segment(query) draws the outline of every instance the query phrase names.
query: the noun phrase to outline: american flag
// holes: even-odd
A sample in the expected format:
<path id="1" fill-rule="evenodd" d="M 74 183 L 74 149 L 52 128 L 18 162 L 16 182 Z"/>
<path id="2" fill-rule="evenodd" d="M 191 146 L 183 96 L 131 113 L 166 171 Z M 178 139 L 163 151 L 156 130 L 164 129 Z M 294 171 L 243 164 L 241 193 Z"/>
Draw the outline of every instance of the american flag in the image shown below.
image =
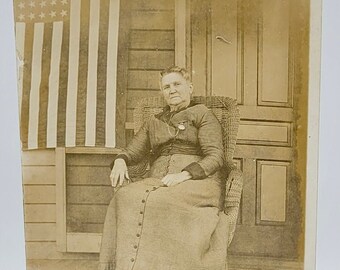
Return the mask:
<path id="1" fill-rule="evenodd" d="M 18 79 L 21 139 L 23 149 L 28 149 L 83 146 L 115 147 L 116 112 L 116 87 L 119 11 L 119 0 L 14 0 L 14 4 L 18 66 Z"/>

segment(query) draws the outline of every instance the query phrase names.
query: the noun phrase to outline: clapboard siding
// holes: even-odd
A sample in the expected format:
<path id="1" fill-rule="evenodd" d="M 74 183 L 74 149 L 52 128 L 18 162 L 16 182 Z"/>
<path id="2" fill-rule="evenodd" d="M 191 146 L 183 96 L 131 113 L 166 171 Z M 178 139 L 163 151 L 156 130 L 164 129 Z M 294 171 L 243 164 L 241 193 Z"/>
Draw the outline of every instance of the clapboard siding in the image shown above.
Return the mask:
<path id="1" fill-rule="evenodd" d="M 102 233 L 102 230 L 107 208 L 108 205 L 83 205 L 69 204 L 67 207 L 67 228 L 68 232 L 75 232 L 80 233 L 78 232 L 97 233 Z"/>
<path id="2" fill-rule="evenodd" d="M 141 89 L 150 90 L 155 89 L 155 90 L 159 89 L 159 71 L 147 71 L 149 70 L 143 71 L 138 71 L 130 70 L 128 73 L 128 88 L 131 89 Z"/>
<path id="3" fill-rule="evenodd" d="M 26 203 L 35 204 L 35 203 L 42 204 L 55 204 L 56 202 L 56 194 L 55 185 L 39 185 L 29 186 L 25 185 L 24 188 L 24 194 L 25 194 L 24 198 L 24 202 Z"/>
<path id="4" fill-rule="evenodd" d="M 53 259 L 55 260 L 28 260 L 27 263 L 27 270 L 79 270 L 77 269 L 85 270 L 97 270 L 98 266 L 98 260 L 83 260 L 85 259 L 79 260 L 70 259 L 64 260 L 57 260 Z"/>
<path id="5" fill-rule="evenodd" d="M 32 151 L 26 151 L 22 152 L 22 170 L 24 198 L 24 209 L 26 252 L 26 258 L 29 259 L 29 257 L 36 253 L 32 247 L 45 244 L 50 245 L 56 241 L 56 216 L 55 171 L 55 150 L 34 150 Z"/>
<path id="6" fill-rule="evenodd" d="M 26 241 L 56 241 L 56 224 L 54 223 L 25 223 L 25 237 Z"/>
<path id="7" fill-rule="evenodd" d="M 130 49 L 137 50 L 174 50 L 175 46 L 175 34 L 174 30 L 167 30 L 169 31 L 161 30 L 157 31 L 139 30 L 130 30 Z"/>
<path id="8" fill-rule="evenodd" d="M 36 150 L 32 151 L 24 151 L 22 154 L 24 197 L 25 236 L 26 246 L 27 269 L 32 269 L 36 270 L 45 269 L 81 269 L 88 270 L 97 268 L 98 260 L 98 254 L 65 253 L 57 251 L 56 236 L 56 193 L 55 186 L 56 182 L 55 159 L 55 150 Z M 102 224 L 92 224 L 91 231 L 102 231 Z M 103 163 L 102 159 L 98 161 Z"/>
<path id="9" fill-rule="evenodd" d="M 108 204 L 112 196 L 113 192 L 113 191 L 111 187 L 101 186 L 67 186 L 67 200 L 68 204 Z"/>
<path id="10" fill-rule="evenodd" d="M 56 242 L 53 241 L 49 242 L 39 241 L 35 241 L 37 242 L 26 242 L 26 257 L 28 260 L 37 259 L 52 259 L 50 260 L 59 259 L 66 259 L 64 260 L 73 259 L 77 259 L 98 260 L 98 254 L 76 253 L 67 253 L 59 252 L 57 249 Z M 75 266 L 74 270 L 75 269 L 82 269 Z"/>
<path id="11" fill-rule="evenodd" d="M 71 166 L 81 166 L 102 167 L 109 167 L 110 163 L 112 162 L 113 156 L 114 155 L 104 154 L 95 155 L 91 154 L 80 154 L 82 155 L 74 154 L 67 154 L 66 157 L 66 163 L 68 167 Z"/>
<path id="12" fill-rule="evenodd" d="M 131 24 L 129 52 L 127 97 L 126 116 L 126 122 L 133 122 L 132 111 L 139 99 L 146 97 L 156 96 L 160 94 L 159 89 L 159 71 L 175 64 L 175 0 L 168 1 L 164 0 L 157 1 L 135 0 L 132 5 L 133 10 Z M 126 143 L 131 140 L 133 132 L 126 130 Z"/>
<path id="13" fill-rule="evenodd" d="M 160 70 L 172 65 L 174 63 L 175 55 L 174 51 L 163 51 L 151 50 L 147 51 L 141 50 L 143 51 L 135 50 L 130 50 L 129 55 L 129 68 L 131 69 L 154 70 Z"/>
<path id="14" fill-rule="evenodd" d="M 107 207 L 113 195 L 113 189 L 111 186 L 109 177 L 110 173 L 110 168 L 109 166 L 114 156 L 110 154 L 66 154 L 66 195 L 67 207 L 66 211 L 67 227 L 67 232 L 73 232 L 102 233 L 103 225 Z"/>
<path id="15" fill-rule="evenodd" d="M 26 151 L 22 152 L 22 165 L 25 166 L 37 166 L 41 167 L 46 166 L 54 166 L 55 164 L 55 159 L 54 150 L 29 150 L 31 151 Z"/>
<path id="16" fill-rule="evenodd" d="M 33 222 L 37 223 L 52 222 L 56 222 L 56 205 L 54 204 L 25 204 L 24 206 L 25 222 Z"/>
<path id="17" fill-rule="evenodd" d="M 81 218 L 87 223 L 92 223 L 94 224 L 103 223 L 108 205 L 107 204 L 103 205 L 83 205 L 69 204 L 67 207 L 67 212 L 68 210 L 70 216 L 74 217 L 75 220 L 79 220 Z"/>
<path id="18" fill-rule="evenodd" d="M 66 170 L 67 184 L 70 185 L 81 185 L 96 186 L 101 185 L 106 186 L 110 186 L 109 176 L 110 174 L 110 168 L 107 166 L 100 167 L 99 165 L 95 170 L 92 166 L 68 166 Z"/>
<path id="19" fill-rule="evenodd" d="M 174 8 L 174 1 L 164 0 L 133 0 L 131 4 L 131 9 L 138 10 L 173 10 Z"/>
<path id="20" fill-rule="evenodd" d="M 70 233 L 88 233 L 92 234 L 93 233 L 97 233 L 101 234 L 103 231 L 104 223 L 104 217 L 101 223 L 84 223 L 86 222 L 78 223 L 71 223 L 71 222 L 67 224 L 67 232 Z M 78 249 L 79 252 L 79 248 L 84 248 L 82 247 L 78 247 Z M 98 250 L 95 252 L 98 252 L 99 248 Z M 91 249 L 93 248 L 92 246 Z"/>
<path id="21" fill-rule="evenodd" d="M 162 30 L 170 30 L 174 29 L 174 12 L 171 10 L 154 11 L 152 10 L 133 10 L 131 16 L 131 29 L 135 29 Z"/>
<path id="22" fill-rule="evenodd" d="M 23 180 L 23 184 L 26 185 L 33 185 L 37 184 L 38 185 L 43 184 L 50 185 L 54 185 L 56 181 L 55 180 L 55 166 L 25 166 L 22 168 Z"/>

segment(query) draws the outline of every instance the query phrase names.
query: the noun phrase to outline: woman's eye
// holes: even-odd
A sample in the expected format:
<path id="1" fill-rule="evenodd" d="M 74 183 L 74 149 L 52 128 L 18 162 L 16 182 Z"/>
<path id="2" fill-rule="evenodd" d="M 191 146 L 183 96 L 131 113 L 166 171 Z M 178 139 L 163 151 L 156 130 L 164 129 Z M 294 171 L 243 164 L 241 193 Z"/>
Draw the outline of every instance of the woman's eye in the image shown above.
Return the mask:
<path id="1" fill-rule="evenodd" d="M 182 83 L 178 82 L 175 82 L 174 85 L 176 86 L 178 86 Z"/>

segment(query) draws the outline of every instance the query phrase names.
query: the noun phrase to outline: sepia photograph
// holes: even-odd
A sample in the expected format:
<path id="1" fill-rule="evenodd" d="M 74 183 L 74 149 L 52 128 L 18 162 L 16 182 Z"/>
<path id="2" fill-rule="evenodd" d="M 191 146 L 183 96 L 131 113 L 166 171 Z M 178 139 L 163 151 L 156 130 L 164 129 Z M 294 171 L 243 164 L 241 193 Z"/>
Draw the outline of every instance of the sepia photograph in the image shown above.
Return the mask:
<path id="1" fill-rule="evenodd" d="M 314 244 L 316 231 L 306 229 L 308 209 L 306 201 L 316 205 L 315 190 L 308 189 L 307 158 L 312 159 L 308 141 L 310 137 L 308 123 L 312 116 L 318 115 L 318 107 L 310 107 L 311 72 L 320 70 L 318 64 L 311 57 L 311 4 L 316 1 L 304 0 L 19 0 L 13 0 L 17 63 L 17 77 L 21 149 L 26 265 L 29 270 L 77 269 L 82 270 L 272 270 L 306 270 L 306 243 Z M 310 266 L 316 258 L 310 258 Z"/>

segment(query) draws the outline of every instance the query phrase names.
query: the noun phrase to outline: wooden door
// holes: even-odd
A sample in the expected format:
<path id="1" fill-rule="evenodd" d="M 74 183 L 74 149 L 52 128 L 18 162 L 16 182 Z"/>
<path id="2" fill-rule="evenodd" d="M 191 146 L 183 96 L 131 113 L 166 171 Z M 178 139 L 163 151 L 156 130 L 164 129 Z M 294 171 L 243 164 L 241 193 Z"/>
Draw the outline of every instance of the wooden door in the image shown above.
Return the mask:
<path id="1" fill-rule="evenodd" d="M 192 58 L 190 63 L 192 68 L 194 85 L 204 85 L 198 89 L 198 94 L 230 96 L 237 99 L 241 114 L 241 119 L 235 156 L 235 162 L 244 172 L 244 186 L 236 235 L 229 250 L 233 255 L 265 256 L 292 259 L 298 257 L 298 253 L 302 230 L 300 180 L 295 171 L 295 129 L 294 80 L 294 40 L 292 31 L 294 27 L 291 12 L 294 2 L 289 0 L 218 0 L 206 1 L 192 0 L 191 7 Z M 201 19 L 204 12 L 206 19 L 204 23 Z"/>

